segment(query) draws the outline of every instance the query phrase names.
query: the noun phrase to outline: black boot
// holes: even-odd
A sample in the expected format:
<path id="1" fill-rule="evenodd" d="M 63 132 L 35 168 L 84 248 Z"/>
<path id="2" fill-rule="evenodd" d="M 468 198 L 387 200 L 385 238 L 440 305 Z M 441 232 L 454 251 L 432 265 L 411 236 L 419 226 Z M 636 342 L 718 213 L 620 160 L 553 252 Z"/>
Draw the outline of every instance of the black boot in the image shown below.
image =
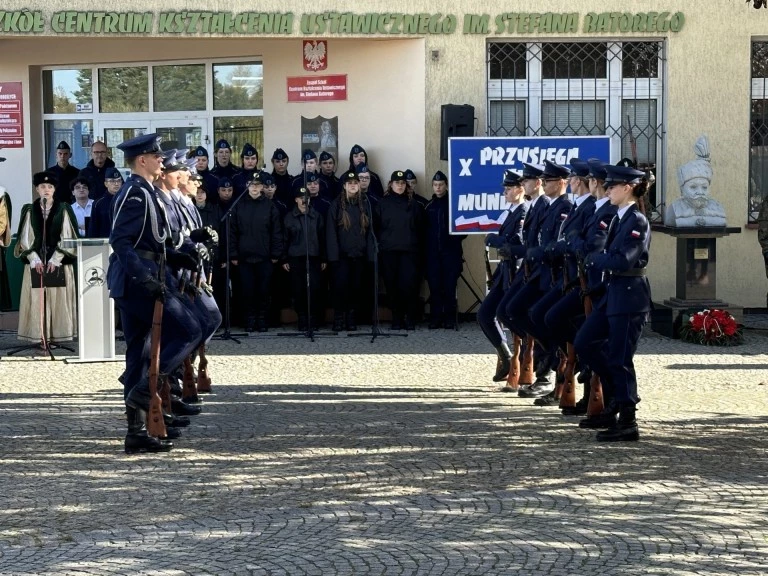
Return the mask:
<path id="1" fill-rule="evenodd" d="M 593 416 L 583 419 L 579 423 L 579 427 L 588 429 L 611 428 L 616 425 L 616 416 L 619 412 L 619 407 L 613 402 L 609 402 L 604 409 L 599 415 Z"/>
<path id="2" fill-rule="evenodd" d="M 612 427 L 607 430 L 599 432 L 595 438 L 599 441 L 611 442 L 628 441 L 639 441 L 639 432 L 635 416 L 636 410 L 635 405 L 627 405 L 622 407 L 619 413 L 618 421 Z"/>
<path id="3" fill-rule="evenodd" d="M 442 324 L 439 317 L 437 316 L 431 316 L 430 319 L 428 326 L 428 329 L 432 330 L 441 328 Z"/>
<path id="4" fill-rule="evenodd" d="M 496 372 L 493 378 L 493 382 L 500 382 L 506 379 L 510 370 L 510 361 L 512 354 L 506 342 L 502 342 L 496 349 L 497 355 L 497 363 Z"/>
<path id="5" fill-rule="evenodd" d="M 200 414 L 202 411 L 202 407 L 198 405 L 190 405 L 175 397 L 172 397 L 171 402 L 171 406 L 173 414 L 177 416 L 192 416 Z"/>
<path id="6" fill-rule="evenodd" d="M 357 331 L 358 327 L 357 326 L 355 313 L 354 309 L 347 312 L 345 320 L 346 330 L 349 331 Z"/>
<path id="7" fill-rule="evenodd" d="M 257 332 L 263 333 L 268 331 L 268 325 L 265 313 L 260 313 L 257 319 L 256 324 L 256 328 Z"/>
<path id="8" fill-rule="evenodd" d="M 578 401 L 575 406 L 571 407 L 566 407 L 562 408 L 562 414 L 567 416 L 586 415 L 589 401 L 588 395 Z"/>
<path id="9" fill-rule="evenodd" d="M 128 431 L 125 438 L 124 450 L 128 454 L 132 454 L 142 452 L 166 452 L 172 450 L 173 443 L 155 438 L 148 435 L 146 427 L 146 412 L 128 405 L 126 411 L 128 426 Z"/>
<path id="10" fill-rule="evenodd" d="M 163 416 L 164 424 L 168 427 L 181 428 L 186 427 L 190 425 L 191 421 L 188 417 L 179 417 L 169 413 L 163 412 Z"/>
<path id="11" fill-rule="evenodd" d="M 252 316 L 249 316 L 246 321 L 245 330 L 246 332 L 250 333 L 255 331 L 256 329 L 256 318 Z"/>
<path id="12" fill-rule="evenodd" d="M 335 311 L 334 316 L 332 327 L 332 331 L 337 332 L 341 332 L 344 328 L 344 313 Z"/>

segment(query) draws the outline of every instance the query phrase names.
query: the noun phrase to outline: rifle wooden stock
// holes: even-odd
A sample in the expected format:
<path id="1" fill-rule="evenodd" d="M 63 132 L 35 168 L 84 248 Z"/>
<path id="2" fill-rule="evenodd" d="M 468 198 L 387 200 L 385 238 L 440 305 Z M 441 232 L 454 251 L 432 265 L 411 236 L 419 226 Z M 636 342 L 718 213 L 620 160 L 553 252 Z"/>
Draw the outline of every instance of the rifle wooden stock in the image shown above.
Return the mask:
<path id="1" fill-rule="evenodd" d="M 576 403 L 576 389 L 575 374 L 576 354 L 573 344 L 569 342 L 567 345 L 567 350 L 564 373 L 563 389 L 559 405 L 560 408 L 575 407 Z"/>
<path id="2" fill-rule="evenodd" d="M 535 339 L 530 335 L 526 335 L 524 352 L 520 369 L 519 384 L 520 386 L 527 385 L 531 385 L 535 382 L 534 361 L 534 355 Z"/>
<path id="3" fill-rule="evenodd" d="M 565 375 L 567 362 L 565 354 L 562 353 L 562 351 L 558 350 L 558 354 L 560 359 L 556 372 L 556 384 L 554 392 L 554 397 L 556 400 L 560 400 L 563 394 L 565 379 Z"/>
<path id="4" fill-rule="evenodd" d="M 211 379 L 207 371 L 208 360 L 205 354 L 205 343 L 202 343 L 198 350 L 199 359 L 197 381 L 197 391 L 200 393 L 211 393 Z"/>
<path id="5" fill-rule="evenodd" d="M 490 289 L 493 284 L 493 274 L 490 263 L 489 253 L 489 249 L 487 246 L 485 249 L 485 262 L 486 274 L 487 278 L 486 280 L 487 288 Z"/>
<path id="6" fill-rule="evenodd" d="M 517 391 L 520 386 L 521 366 L 520 359 L 520 355 L 522 344 L 522 339 L 516 334 L 514 334 L 512 356 L 510 360 L 510 370 L 508 374 L 506 387 L 512 391 Z"/>
<path id="7" fill-rule="evenodd" d="M 149 435 L 162 438 L 167 435 L 162 412 L 162 401 L 158 391 L 159 365 L 160 345 L 162 325 L 163 306 L 163 302 L 156 300 L 154 308 L 151 337 L 151 349 L 149 373 L 149 385 L 150 399 L 149 410 L 147 420 L 147 430 Z"/>
<path id="8" fill-rule="evenodd" d="M 604 401 L 603 397 L 602 384 L 598 375 L 593 372 L 590 382 L 590 391 L 587 412 L 587 416 L 594 416 L 600 414 L 604 408 Z M 579 261 L 578 265 L 580 286 L 584 294 L 583 301 L 585 313 L 587 317 L 592 313 L 592 302 L 591 298 L 587 293 L 587 284 L 583 266 L 583 262 Z"/>
<path id="9" fill-rule="evenodd" d="M 195 402 L 198 400 L 197 395 L 197 390 L 191 358 L 187 357 L 184 361 L 183 367 L 184 365 L 182 384 L 182 401 L 187 402 Z"/>

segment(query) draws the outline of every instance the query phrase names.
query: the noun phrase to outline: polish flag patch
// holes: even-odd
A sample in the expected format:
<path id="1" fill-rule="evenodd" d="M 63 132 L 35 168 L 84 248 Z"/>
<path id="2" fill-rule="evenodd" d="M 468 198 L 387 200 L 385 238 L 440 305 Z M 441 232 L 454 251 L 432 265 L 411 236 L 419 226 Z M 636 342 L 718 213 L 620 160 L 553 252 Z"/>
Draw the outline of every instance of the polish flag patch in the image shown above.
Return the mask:
<path id="1" fill-rule="evenodd" d="M 641 234 L 639 231 L 633 230 L 631 232 L 631 236 L 634 238 L 640 238 Z"/>
<path id="2" fill-rule="evenodd" d="M 599 223 L 599 227 L 604 230 L 608 228 L 608 223 L 607 225 L 604 221 L 600 221 Z"/>

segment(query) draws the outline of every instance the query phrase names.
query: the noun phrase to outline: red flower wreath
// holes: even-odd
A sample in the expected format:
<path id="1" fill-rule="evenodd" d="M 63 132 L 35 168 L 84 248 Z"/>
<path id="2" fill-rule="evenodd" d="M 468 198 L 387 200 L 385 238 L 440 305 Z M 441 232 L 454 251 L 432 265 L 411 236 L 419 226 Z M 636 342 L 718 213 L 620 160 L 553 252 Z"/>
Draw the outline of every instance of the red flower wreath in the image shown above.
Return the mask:
<path id="1" fill-rule="evenodd" d="M 729 346 L 743 343 L 743 326 L 736 322 L 735 318 L 726 311 L 718 309 L 706 309 L 692 315 L 687 322 L 683 323 L 680 331 L 681 339 L 690 342 L 708 345 L 714 345 Z"/>

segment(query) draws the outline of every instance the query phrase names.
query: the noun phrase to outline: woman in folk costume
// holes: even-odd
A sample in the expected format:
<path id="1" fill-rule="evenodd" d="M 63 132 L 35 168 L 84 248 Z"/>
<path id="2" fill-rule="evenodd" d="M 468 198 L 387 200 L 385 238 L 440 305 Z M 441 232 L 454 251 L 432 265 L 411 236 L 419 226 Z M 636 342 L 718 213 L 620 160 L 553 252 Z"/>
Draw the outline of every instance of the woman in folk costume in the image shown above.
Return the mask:
<path id="1" fill-rule="evenodd" d="M 12 208 L 11 199 L 4 187 L 0 186 L 0 311 L 6 311 L 11 309 L 11 297 L 8 279 L 8 273 L 5 260 L 5 249 L 10 245 L 12 233 L 11 229 L 12 223 Z"/>
<path id="2" fill-rule="evenodd" d="M 61 240 L 78 238 L 77 220 L 70 206 L 53 198 L 57 181 L 56 176 L 50 172 L 41 172 L 34 175 L 33 183 L 39 196 L 35 201 L 22 207 L 14 255 L 25 263 L 20 297 L 18 339 L 41 340 L 41 307 L 45 306 L 45 338 L 60 341 L 71 340 L 77 335 L 76 289 L 72 265 L 76 259 L 74 250 L 61 248 Z M 48 285 L 41 295 L 40 280 L 42 275 Z M 35 281 L 33 284 L 31 269 L 35 270 Z M 63 287 L 58 284 L 63 277 Z M 46 236 L 43 242 L 43 228 Z"/>

